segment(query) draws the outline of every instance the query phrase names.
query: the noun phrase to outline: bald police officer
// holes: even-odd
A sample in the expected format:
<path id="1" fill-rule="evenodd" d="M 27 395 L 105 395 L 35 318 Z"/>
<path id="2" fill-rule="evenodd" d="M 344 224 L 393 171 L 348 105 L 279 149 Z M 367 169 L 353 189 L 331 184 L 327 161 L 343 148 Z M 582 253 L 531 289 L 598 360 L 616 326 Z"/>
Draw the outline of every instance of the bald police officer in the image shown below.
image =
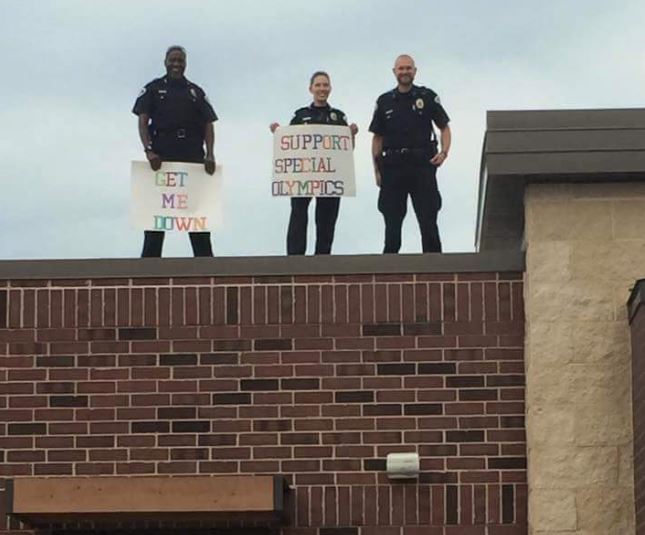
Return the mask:
<path id="1" fill-rule="evenodd" d="M 214 174 L 216 166 L 213 150 L 214 144 L 214 123 L 217 117 L 204 92 L 201 88 L 184 77 L 186 65 L 186 51 L 181 46 L 172 46 L 167 49 L 165 59 L 166 75 L 147 84 L 142 90 L 132 110 L 139 117 L 138 124 L 139 135 L 148 161 L 152 169 L 156 171 L 160 168 L 163 161 L 175 161 L 195 163 L 203 163 L 208 174 Z M 145 231 L 142 257 L 161 257 L 164 238 L 164 231 Z M 194 256 L 213 256 L 209 232 L 190 232 L 190 239 Z"/>
<path id="2" fill-rule="evenodd" d="M 441 207 L 441 199 L 436 182 L 436 170 L 448 157 L 451 141 L 449 118 L 436 93 L 430 89 L 412 84 L 417 71 L 413 58 L 408 55 L 401 55 L 396 59 L 393 71 L 398 83 L 396 88 L 381 95 L 378 99 L 369 130 L 373 133 L 372 150 L 376 183 L 380 188 L 378 207 L 385 220 L 385 238 L 384 253 L 398 253 L 401 245 L 401 227 L 407 211 L 407 199 L 409 194 L 417 218 L 421 234 L 423 252 L 441 252 L 441 244 L 437 224 L 437 214 Z M 433 123 L 440 130 L 440 150 L 438 150 Z"/>

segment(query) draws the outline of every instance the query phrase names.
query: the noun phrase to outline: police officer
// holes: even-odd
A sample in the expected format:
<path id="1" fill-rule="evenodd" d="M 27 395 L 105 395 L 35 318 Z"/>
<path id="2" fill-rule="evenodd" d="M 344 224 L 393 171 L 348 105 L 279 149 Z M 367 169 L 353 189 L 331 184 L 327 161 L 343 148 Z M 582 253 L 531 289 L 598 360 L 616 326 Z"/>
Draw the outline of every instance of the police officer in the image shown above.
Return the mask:
<path id="1" fill-rule="evenodd" d="M 441 244 L 437 224 L 437 215 L 442 203 L 436 180 L 436 170 L 448 157 L 451 141 L 449 118 L 436 93 L 430 89 L 412 84 L 417 71 L 413 58 L 408 55 L 401 55 L 396 59 L 393 71 L 398 83 L 397 87 L 379 96 L 369 130 L 373 133 L 372 150 L 376 182 L 380 188 L 378 207 L 385 220 L 385 238 L 384 253 L 398 253 L 401 245 L 401 228 L 407 209 L 407 199 L 410 195 L 421 233 L 423 252 L 441 252 Z M 440 132 L 440 150 L 438 150 L 433 123 L 437 126 Z"/>
<path id="2" fill-rule="evenodd" d="M 214 144 L 214 123 L 217 117 L 204 92 L 201 88 L 184 77 L 186 65 L 186 51 L 181 46 L 172 46 L 167 49 L 165 58 L 166 76 L 153 80 L 143 88 L 135 103 L 132 112 L 139 116 L 138 125 L 139 136 L 144 147 L 146 157 L 152 169 L 156 171 L 161 167 L 163 161 L 175 161 L 197 163 L 203 163 L 208 174 L 214 174 L 216 166 L 213 150 Z M 145 231 L 142 257 L 161 257 L 164 238 L 164 231 Z M 190 239 L 194 256 L 213 256 L 209 232 L 190 232 Z"/>
<path id="3" fill-rule="evenodd" d="M 331 107 L 328 103 L 328 98 L 332 88 L 329 75 L 323 71 L 317 71 L 310 78 L 309 90 L 313 97 L 313 101 L 309 106 L 297 109 L 289 125 L 323 124 L 347 126 L 346 116 L 341 110 Z M 339 210 L 340 197 L 317 197 L 316 202 L 316 237 L 315 254 L 330 254 Z M 308 218 L 308 208 L 312 197 L 291 197 L 291 211 L 287 236 L 287 255 L 304 255 L 306 251 L 306 245 Z M 358 133 L 358 126 L 353 123 L 349 126 L 353 137 Z M 279 123 L 271 123 L 270 128 L 272 133 L 279 127 Z"/>

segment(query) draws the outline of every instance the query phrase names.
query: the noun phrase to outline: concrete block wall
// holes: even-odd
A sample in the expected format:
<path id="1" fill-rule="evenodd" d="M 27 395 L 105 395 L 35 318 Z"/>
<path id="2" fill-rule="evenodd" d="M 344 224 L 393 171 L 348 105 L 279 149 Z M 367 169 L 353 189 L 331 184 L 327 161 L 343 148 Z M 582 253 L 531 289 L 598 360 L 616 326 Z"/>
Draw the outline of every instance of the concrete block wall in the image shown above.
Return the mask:
<path id="1" fill-rule="evenodd" d="M 527 328 L 526 353 L 527 387 L 527 420 L 530 528 L 534 535 L 630 535 L 635 533 L 634 500 L 631 351 L 626 303 L 635 280 L 642 276 L 645 263 L 645 184 L 624 182 L 588 184 L 530 184 L 525 195 L 527 259 L 525 281 Z"/>

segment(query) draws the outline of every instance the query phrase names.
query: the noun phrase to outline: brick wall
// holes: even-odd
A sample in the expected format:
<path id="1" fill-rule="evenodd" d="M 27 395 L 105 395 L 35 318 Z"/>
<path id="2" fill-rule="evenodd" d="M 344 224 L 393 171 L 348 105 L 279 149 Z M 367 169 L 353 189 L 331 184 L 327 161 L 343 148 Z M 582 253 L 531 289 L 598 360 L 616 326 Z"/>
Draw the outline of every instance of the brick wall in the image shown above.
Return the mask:
<path id="1" fill-rule="evenodd" d="M 631 301 L 632 314 L 630 319 L 631 327 L 632 362 L 632 385 L 634 440 L 634 466 L 636 531 L 636 535 L 645 535 L 645 393 L 642 388 L 645 383 L 645 309 L 642 305 L 641 293 L 643 288 L 643 281 L 640 281 L 634 290 Z"/>
<path id="2" fill-rule="evenodd" d="M 5 479 L 29 476 L 74 476 L 266 473 L 285 474 L 293 485 L 286 534 L 323 535 L 517 535 L 526 533 L 526 462 L 524 420 L 523 315 L 521 272 L 406 275 L 160 278 L 0 281 L 0 490 Z M 421 459 L 421 477 L 415 482 L 389 482 L 384 471 L 388 452 L 418 451 Z M 20 530 L 19 524 L 1 517 L 0 530 Z"/>

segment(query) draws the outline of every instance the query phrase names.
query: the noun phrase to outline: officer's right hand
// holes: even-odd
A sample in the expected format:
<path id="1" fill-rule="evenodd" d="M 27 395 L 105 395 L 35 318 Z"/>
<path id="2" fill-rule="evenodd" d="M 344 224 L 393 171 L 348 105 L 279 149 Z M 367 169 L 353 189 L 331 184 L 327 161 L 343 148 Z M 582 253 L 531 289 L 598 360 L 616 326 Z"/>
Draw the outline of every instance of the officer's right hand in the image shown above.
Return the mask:
<path id="1" fill-rule="evenodd" d="M 149 162 L 150 166 L 153 171 L 155 171 L 159 170 L 162 164 L 162 161 L 159 155 L 152 151 L 147 151 L 146 156 Z"/>
<path id="2" fill-rule="evenodd" d="M 272 133 L 274 133 L 276 129 L 280 126 L 279 123 L 275 122 L 273 123 L 271 123 L 269 127 Z"/>
<path id="3" fill-rule="evenodd" d="M 207 174 L 212 175 L 215 173 L 216 167 L 216 162 L 214 157 L 205 157 L 204 162 L 205 170 Z"/>

